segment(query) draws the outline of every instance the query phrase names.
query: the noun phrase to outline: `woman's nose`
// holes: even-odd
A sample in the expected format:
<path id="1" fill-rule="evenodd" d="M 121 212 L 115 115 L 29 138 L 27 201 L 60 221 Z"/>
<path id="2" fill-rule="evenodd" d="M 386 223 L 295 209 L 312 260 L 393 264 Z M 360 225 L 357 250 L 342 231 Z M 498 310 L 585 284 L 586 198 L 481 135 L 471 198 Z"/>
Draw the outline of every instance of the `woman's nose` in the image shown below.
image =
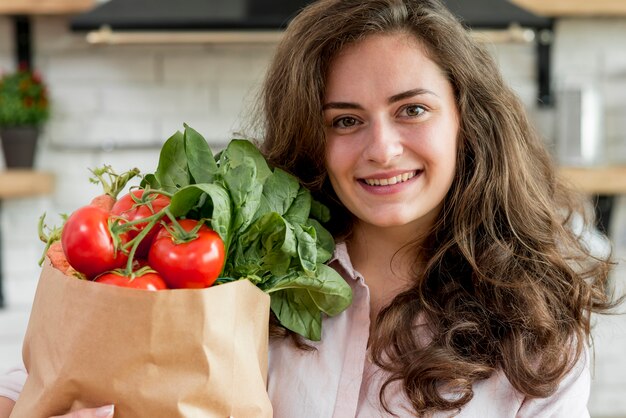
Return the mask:
<path id="1" fill-rule="evenodd" d="M 402 142 L 400 132 L 394 129 L 393 125 L 385 121 L 375 121 L 370 126 L 369 134 L 370 138 L 367 142 L 367 146 L 364 152 L 366 158 L 370 161 L 375 162 L 381 165 L 387 165 L 402 154 L 403 150 Z"/>

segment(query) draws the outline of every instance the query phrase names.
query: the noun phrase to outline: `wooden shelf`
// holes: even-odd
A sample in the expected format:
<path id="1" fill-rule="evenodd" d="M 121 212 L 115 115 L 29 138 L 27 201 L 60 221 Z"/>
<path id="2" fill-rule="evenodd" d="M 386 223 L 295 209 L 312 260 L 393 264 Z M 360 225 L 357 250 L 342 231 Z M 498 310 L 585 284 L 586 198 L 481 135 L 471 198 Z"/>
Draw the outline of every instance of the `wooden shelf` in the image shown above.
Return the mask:
<path id="1" fill-rule="evenodd" d="M 556 17 L 563 16 L 626 16 L 626 1 L 622 0 L 508 0 L 511 2 L 531 12 L 539 15 Z"/>
<path id="2" fill-rule="evenodd" d="M 0 199 L 16 198 L 25 197 L 29 197 L 48 194 L 52 192 L 54 188 L 54 177 L 51 173 L 36 171 L 25 169 L 12 169 L 0 171 Z"/>
<path id="3" fill-rule="evenodd" d="M 93 8 L 95 4 L 95 0 L 0 0 L 0 15 L 18 15 L 22 14 L 29 15 L 36 15 L 40 14 L 44 15 L 59 14 L 76 14 Z"/>
<path id="4" fill-rule="evenodd" d="M 605 167 L 582 168 L 576 167 L 563 167 L 558 171 L 564 180 L 581 191 L 589 194 L 610 195 L 626 194 L 626 166 L 609 166 Z"/>

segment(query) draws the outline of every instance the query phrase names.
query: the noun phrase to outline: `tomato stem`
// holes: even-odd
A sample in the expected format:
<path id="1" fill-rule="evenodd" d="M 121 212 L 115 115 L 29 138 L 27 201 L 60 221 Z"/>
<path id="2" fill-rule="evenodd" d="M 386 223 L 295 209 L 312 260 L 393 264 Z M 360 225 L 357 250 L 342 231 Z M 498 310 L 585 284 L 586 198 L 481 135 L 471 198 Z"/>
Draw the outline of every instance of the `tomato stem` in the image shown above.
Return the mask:
<path id="1" fill-rule="evenodd" d="M 137 236 L 132 239 L 128 244 L 133 243 L 129 253 L 128 258 L 126 269 L 128 274 L 132 274 L 132 265 L 134 260 L 134 256 L 141 242 L 147 235 L 150 231 L 156 224 L 160 218 L 154 217 L 154 215 L 148 223 Z M 145 217 L 144 221 L 145 223 L 145 219 L 149 219 Z M 164 212 L 160 211 L 159 213 Z"/>
<path id="2" fill-rule="evenodd" d="M 46 213 L 44 212 L 40 217 L 38 223 L 38 233 L 40 240 L 46 244 L 42 253 L 40 260 L 38 261 L 38 265 L 41 266 L 50 247 L 53 243 L 61 239 L 61 237 L 63 226 L 50 228 L 45 223 L 45 219 Z M 44 229 L 48 229 L 48 233 L 45 232 Z"/>
<path id="3" fill-rule="evenodd" d="M 205 219 L 198 220 L 196 225 L 190 231 L 186 231 L 180 224 L 176 218 L 170 213 L 172 212 L 167 211 L 166 214 L 171 220 L 171 226 L 163 225 L 169 231 L 172 238 L 175 243 L 179 244 L 192 241 L 198 237 L 198 232 L 202 226 L 205 222 Z"/>
<path id="4" fill-rule="evenodd" d="M 154 212 L 152 202 L 156 200 L 160 195 L 167 197 L 171 199 L 172 194 L 162 191 L 154 189 L 146 188 L 142 188 L 138 186 L 134 186 L 130 188 L 129 193 L 130 197 L 134 204 L 133 204 L 132 208 L 136 208 L 142 206 L 147 206 L 153 214 Z M 143 190 L 139 197 L 133 192 L 136 190 Z"/>
<path id="5" fill-rule="evenodd" d="M 154 219 L 159 220 L 166 214 L 166 209 L 168 209 L 169 205 L 158 212 L 154 213 L 154 214 L 144 218 L 138 219 L 131 221 L 127 221 L 122 217 L 118 216 L 114 217 L 116 221 L 122 221 L 120 222 L 116 222 L 112 225 L 111 230 L 114 233 L 118 233 L 125 232 L 132 229 L 136 225 L 140 224 L 149 223 Z"/>
<path id="6" fill-rule="evenodd" d="M 134 256 L 141 242 L 147 235 L 150 231 L 165 215 L 170 216 L 169 205 L 158 212 L 148 217 L 141 219 L 113 225 L 111 229 L 113 234 L 119 234 L 120 232 L 129 230 L 133 226 L 142 223 L 147 223 L 140 233 L 123 246 L 123 251 L 130 247 L 126 269 L 127 274 L 132 274 L 132 265 L 134 261 Z"/>
<path id="7" fill-rule="evenodd" d="M 126 269 L 117 269 L 109 271 L 108 273 L 118 275 L 122 277 L 128 277 L 129 281 L 133 280 L 137 277 L 139 277 L 145 274 L 152 273 L 157 273 L 155 270 L 148 266 L 144 266 L 138 269 L 133 271 L 132 265 L 127 265 Z"/>
<path id="8" fill-rule="evenodd" d="M 114 172 L 111 166 L 105 164 L 103 167 L 90 170 L 95 177 L 89 179 L 93 184 L 102 184 L 104 193 L 116 198 L 120 191 L 124 189 L 129 180 L 136 176 L 140 173 L 139 169 L 135 168 L 121 174 L 121 175 Z"/>

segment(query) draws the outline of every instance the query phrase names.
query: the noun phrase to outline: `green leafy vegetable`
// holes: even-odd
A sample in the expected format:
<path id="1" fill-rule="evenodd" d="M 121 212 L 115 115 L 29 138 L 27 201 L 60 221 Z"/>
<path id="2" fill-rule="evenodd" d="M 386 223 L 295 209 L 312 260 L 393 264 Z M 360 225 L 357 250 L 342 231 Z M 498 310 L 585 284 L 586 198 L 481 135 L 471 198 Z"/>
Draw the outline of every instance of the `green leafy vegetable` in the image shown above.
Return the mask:
<path id="1" fill-rule="evenodd" d="M 177 132 L 165 142 L 161 151 L 157 171 L 154 173 L 154 177 L 158 182 L 161 188 L 170 193 L 174 192 L 179 188 L 189 184 L 189 172 L 187 166 L 187 159 L 185 151 L 185 140 L 184 136 L 181 132 Z"/>
<path id="2" fill-rule="evenodd" d="M 214 179 L 217 170 L 217 166 L 210 149 L 205 139 L 196 131 L 185 124 L 185 153 L 188 163 L 189 172 L 193 183 L 211 183 Z"/>
<path id="3" fill-rule="evenodd" d="M 336 315 L 348 307 L 352 299 L 351 288 L 336 271 L 324 264 L 331 258 L 334 247 L 333 236 L 321 225 L 330 219 L 329 209 L 313 199 L 309 191 L 301 185 L 295 177 L 277 168 L 272 169 L 254 144 L 246 140 L 233 140 L 218 155 L 213 155 L 204 138 L 189 126 L 184 125 L 184 133 L 177 132 L 163 145 L 156 173 L 145 175 L 142 184 L 172 193 L 170 212 L 174 217 L 210 218 L 210 225 L 224 241 L 227 254 L 225 267 L 217 284 L 246 278 L 271 296 L 271 308 L 283 326 L 312 340 L 320 340 L 323 315 Z"/>

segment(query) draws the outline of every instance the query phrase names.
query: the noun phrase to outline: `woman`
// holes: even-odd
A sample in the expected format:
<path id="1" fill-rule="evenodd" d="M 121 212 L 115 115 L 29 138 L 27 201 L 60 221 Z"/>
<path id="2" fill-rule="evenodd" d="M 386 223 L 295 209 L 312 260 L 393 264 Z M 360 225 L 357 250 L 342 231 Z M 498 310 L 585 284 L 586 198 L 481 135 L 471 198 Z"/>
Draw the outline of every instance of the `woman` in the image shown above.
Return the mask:
<path id="1" fill-rule="evenodd" d="M 267 75 L 263 92 L 263 149 L 270 161 L 299 177 L 330 208 L 334 218 L 329 228 L 339 242 L 331 264 L 353 288 L 354 304 L 342 314 L 325 320 L 321 343 L 305 342 L 273 323 L 268 388 L 276 417 L 319 417 L 427 416 L 500 417 L 586 416 L 590 381 L 587 347 L 591 312 L 604 312 L 612 306 L 605 293 L 609 262 L 595 257 L 569 226 L 572 215 L 582 210 L 575 198 L 555 177 L 555 168 L 514 93 L 505 85 L 491 57 L 437 0 L 321 0 L 304 9 L 290 24 Z M 93 410 L 67 416 L 96 416 Z"/>
<path id="2" fill-rule="evenodd" d="M 504 83 L 491 57 L 438 1 L 381 0 L 375 1 L 319 1 L 302 12 L 290 25 L 267 76 L 264 93 L 265 149 L 269 160 L 302 178 L 330 208 L 335 222 L 329 227 L 340 242 L 334 265 L 354 288 L 354 303 L 345 317 L 326 319 L 323 340 L 314 353 L 298 351 L 281 340 L 272 341 L 270 388 L 276 416 L 337 417 L 429 414 L 492 417 L 586 416 L 589 385 L 587 350 L 590 312 L 603 312 L 611 306 L 604 293 L 609 264 L 594 257 L 568 226 L 572 215 L 583 210 L 555 177 L 555 168 L 518 99 Z M 303 403 L 316 412 L 300 413 Z"/>

